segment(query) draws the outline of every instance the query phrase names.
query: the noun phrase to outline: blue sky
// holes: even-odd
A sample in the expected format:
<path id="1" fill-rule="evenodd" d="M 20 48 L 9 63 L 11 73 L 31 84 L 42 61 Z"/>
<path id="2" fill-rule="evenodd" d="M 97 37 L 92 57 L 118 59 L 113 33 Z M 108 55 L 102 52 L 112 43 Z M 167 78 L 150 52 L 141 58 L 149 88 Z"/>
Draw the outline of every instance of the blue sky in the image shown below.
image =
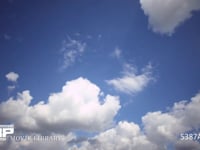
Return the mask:
<path id="1" fill-rule="evenodd" d="M 133 122 L 142 127 L 145 123 L 141 118 L 149 112 L 155 112 L 160 111 L 164 112 L 173 107 L 174 103 L 184 100 L 189 100 L 199 92 L 200 74 L 200 28 L 200 16 L 199 11 L 200 5 L 198 1 L 190 2 L 185 1 L 176 3 L 172 1 L 162 6 L 159 0 L 152 0 L 148 2 L 147 0 L 103 0 L 99 1 L 89 0 L 80 0 L 36 1 L 15 0 L 11 1 L 2 0 L 0 6 L 0 92 L 0 101 L 6 103 L 10 97 L 15 97 L 17 102 L 16 94 L 29 89 L 32 98 L 29 107 L 37 105 L 39 101 L 44 101 L 47 105 L 49 101 L 49 96 L 60 92 L 67 81 L 73 81 L 78 84 L 79 78 L 81 83 L 86 80 L 100 88 L 104 95 L 119 96 L 120 108 L 116 109 L 117 113 L 111 117 L 115 124 L 120 126 L 120 121 L 124 121 Z M 3 115 L 0 119 L 4 118 L 4 121 L 12 122 L 13 120 Z M 6 77 L 10 72 L 17 73 L 10 77 Z M 10 79 L 17 74 L 19 78 Z M 110 126 L 105 128 L 110 129 Z"/>

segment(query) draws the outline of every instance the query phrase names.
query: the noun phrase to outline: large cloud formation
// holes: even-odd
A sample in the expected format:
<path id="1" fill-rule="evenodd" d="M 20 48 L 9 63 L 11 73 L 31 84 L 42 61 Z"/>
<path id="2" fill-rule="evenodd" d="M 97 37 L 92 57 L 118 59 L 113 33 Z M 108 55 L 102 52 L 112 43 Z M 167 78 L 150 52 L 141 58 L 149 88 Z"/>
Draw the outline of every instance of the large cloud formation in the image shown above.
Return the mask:
<path id="1" fill-rule="evenodd" d="M 196 133 L 200 128 L 200 115 L 199 117 L 200 109 L 200 93 L 193 97 L 190 102 L 182 101 L 175 103 L 170 111 L 164 113 L 160 111 L 147 113 L 146 115 L 142 117 L 143 128 L 140 128 L 137 124 L 130 122 L 123 121 L 119 122 L 117 126 L 113 128 L 101 133 L 92 139 L 82 143 L 80 150 L 91 150 L 96 149 L 105 150 L 103 149 L 110 150 L 114 150 L 112 149 L 121 150 L 134 150 L 132 149 L 141 150 L 147 150 L 145 149 L 154 150 L 167 150 L 171 149 L 182 150 L 200 150 L 200 145 L 197 141 L 193 140 L 185 141 L 180 140 L 180 134 L 195 130 Z"/>
<path id="2" fill-rule="evenodd" d="M 15 99 L 11 97 L 6 101 L 0 104 L 0 122 L 11 122 L 15 124 L 16 129 L 38 132 L 47 132 L 49 131 L 59 133 L 66 133 L 73 130 L 99 131 L 109 127 L 113 124 L 113 119 L 116 114 L 120 108 L 119 98 L 114 96 L 108 95 L 101 99 L 100 93 L 101 93 L 100 89 L 96 85 L 92 83 L 88 80 L 81 77 L 77 79 L 67 82 L 63 87 L 61 92 L 51 94 L 49 97 L 47 102 L 41 101 L 34 105 L 30 105 L 32 98 L 29 91 L 24 91 L 18 94 L 17 98 Z"/>
<path id="3" fill-rule="evenodd" d="M 171 35 L 174 31 L 176 27 L 177 27 L 186 20 L 190 18 L 192 16 L 192 12 L 195 11 L 200 10 L 200 1 L 198 0 L 140 0 L 140 3 L 142 8 L 144 12 L 148 17 L 149 26 L 151 27 L 154 32 L 158 32 L 158 33 Z"/>
<path id="4" fill-rule="evenodd" d="M 30 105 L 32 98 L 28 90 L 18 94 L 17 98 L 10 98 L 6 101 L 0 104 L 0 119 L 1 123 L 6 122 L 11 122 L 15 124 L 16 128 L 16 132 L 19 131 L 24 134 L 39 134 L 60 135 L 64 136 L 64 140 L 59 141 L 45 142 L 39 141 L 36 143 L 33 141 L 12 141 L 0 142 L 0 149 L 9 150 L 19 150 L 23 149 L 30 150 L 42 150 L 47 149 L 51 150 L 55 149 L 60 150 L 92 150 L 96 149 L 101 150 L 134 150 L 169 150 L 173 149 L 178 150 L 200 150 L 200 145 L 198 141 L 192 140 L 181 140 L 180 135 L 187 132 L 197 133 L 200 129 L 200 93 L 193 97 L 192 97 L 190 101 L 182 101 L 174 103 L 173 107 L 164 112 L 161 111 L 149 112 L 141 118 L 142 122 L 142 126 L 133 122 L 123 121 L 119 121 L 116 125 L 112 124 L 114 116 L 115 116 L 120 108 L 119 98 L 114 96 L 108 95 L 102 98 L 101 92 L 99 88 L 88 80 L 80 77 L 80 78 L 68 82 L 63 87 L 61 92 L 51 94 L 49 97 L 47 102 L 40 102 L 34 105 Z M 86 137 L 79 137 L 79 134 L 75 134 L 74 130 L 83 131 L 88 131 L 94 133 L 93 136 L 87 137 L 87 134 L 83 135 Z"/>

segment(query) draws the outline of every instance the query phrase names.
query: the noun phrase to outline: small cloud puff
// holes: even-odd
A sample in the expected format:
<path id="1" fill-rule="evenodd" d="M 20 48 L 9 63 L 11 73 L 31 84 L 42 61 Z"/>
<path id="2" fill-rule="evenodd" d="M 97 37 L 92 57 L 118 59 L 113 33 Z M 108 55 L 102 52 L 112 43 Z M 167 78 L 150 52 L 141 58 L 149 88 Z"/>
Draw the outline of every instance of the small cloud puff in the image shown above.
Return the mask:
<path id="1" fill-rule="evenodd" d="M 14 82 L 18 82 L 17 81 L 19 77 L 19 75 L 17 73 L 13 72 L 10 72 L 4 76 L 6 77 L 8 81 Z"/>

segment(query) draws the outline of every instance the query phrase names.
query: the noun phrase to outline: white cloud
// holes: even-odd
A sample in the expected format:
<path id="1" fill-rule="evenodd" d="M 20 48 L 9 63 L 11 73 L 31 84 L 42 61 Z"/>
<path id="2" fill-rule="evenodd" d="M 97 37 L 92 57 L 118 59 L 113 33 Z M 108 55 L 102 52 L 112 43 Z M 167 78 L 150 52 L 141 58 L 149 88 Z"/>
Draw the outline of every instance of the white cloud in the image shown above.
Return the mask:
<path id="1" fill-rule="evenodd" d="M 8 87 L 7 85 L 8 94 L 9 96 L 12 92 L 13 91 L 16 89 L 16 85 L 9 85 Z"/>
<path id="2" fill-rule="evenodd" d="M 173 141 L 176 141 L 178 136 L 180 136 L 180 133 L 184 133 L 188 131 L 191 131 L 195 129 L 200 129 L 200 116 L 198 115 L 200 112 L 200 94 L 197 94 L 196 96 L 192 98 L 190 103 L 186 103 L 186 101 L 181 101 L 177 103 L 175 103 L 171 111 L 166 113 L 163 113 L 159 111 L 157 112 L 151 112 L 146 114 L 142 119 L 144 125 L 144 129 L 146 133 L 150 140 L 158 145 L 160 145 L 163 147 L 168 143 L 173 142 L 171 143 L 176 143 Z"/>
<path id="3" fill-rule="evenodd" d="M 176 27 L 177 27 L 186 20 L 190 18 L 192 16 L 192 12 L 195 11 L 200 10 L 200 1 L 198 0 L 140 0 L 140 3 L 142 8 L 144 12 L 148 17 L 149 26 L 151 27 L 154 32 L 158 32 L 158 33 L 171 35 L 174 31 Z"/>
<path id="4" fill-rule="evenodd" d="M 82 143 L 82 146 L 78 149 L 81 150 L 92 150 L 96 149 L 103 150 L 134 150 L 132 149 L 141 150 L 147 150 L 145 149 L 152 150 L 157 150 L 157 146 L 150 142 L 148 140 L 145 135 L 141 132 L 140 128 L 137 124 L 131 123 L 124 121 L 122 121 L 118 123 L 118 125 L 114 128 L 113 128 L 101 133 L 92 139 Z"/>
<path id="5" fill-rule="evenodd" d="M 66 138 L 64 141 L 46 142 L 38 142 L 36 145 L 35 142 L 27 141 L 15 142 L 13 141 L 5 143 L 0 142 L 0 149 L 10 150 L 17 150 L 24 149 L 31 150 L 54 149 L 61 150 L 65 149 L 74 150 L 91 150 L 96 149 L 105 150 L 125 150 L 123 149 L 130 150 L 134 149 L 139 150 L 170 150 L 166 147 L 171 146 L 178 150 L 188 150 L 192 149 L 197 150 L 200 148 L 200 144 L 196 141 L 180 141 L 180 133 L 197 132 L 200 130 L 200 93 L 192 97 L 190 101 L 182 101 L 174 103 L 173 107 L 164 112 L 161 111 L 149 112 L 142 117 L 142 126 L 139 125 L 133 122 L 119 121 L 117 125 L 113 124 L 115 117 L 120 109 L 119 98 L 115 96 L 107 95 L 103 94 L 98 86 L 83 77 L 79 78 L 68 82 L 62 87 L 62 91 L 51 94 L 46 102 L 42 101 L 31 106 L 31 102 L 33 98 L 28 90 L 18 94 L 15 98 L 12 97 L 0 104 L 0 120 L 1 124 L 9 122 L 15 124 L 15 133 L 34 134 L 62 135 Z M 97 133 L 92 137 L 78 138 L 72 131 L 80 131 Z M 126 64 L 125 69 L 123 73 L 127 75 L 134 73 L 136 74 L 136 69 L 130 65 Z M 143 74 L 149 74 L 152 65 L 149 65 L 143 69 Z"/>
<path id="6" fill-rule="evenodd" d="M 15 89 L 17 87 L 15 85 L 11 85 L 9 86 L 8 87 L 8 91 L 11 91 Z"/>
<path id="7" fill-rule="evenodd" d="M 181 150 L 189 150 L 193 149 L 195 150 L 199 150 L 200 144 L 196 141 L 181 141 L 179 137 L 181 133 L 185 133 L 194 130 L 196 128 L 195 132 L 199 131 L 200 127 L 199 121 L 200 119 L 199 113 L 200 113 L 200 106 L 200 93 L 193 97 L 189 103 L 185 103 L 181 101 L 174 104 L 173 108 L 168 112 L 164 113 L 160 111 L 147 113 L 146 115 L 142 117 L 143 128 L 141 129 L 137 124 L 129 122 L 124 121 L 120 121 L 116 127 L 110 129 L 105 131 L 90 139 L 82 143 L 81 147 L 76 150 L 82 150 L 103 149 L 110 150 L 114 149 L 119 150 L 134 150 L 132 149 L 141 150 L 147 150 L 145 149 L 154 150 L 168 150 L 172 149 Z M 172 146 L 175 148 L 166 148 Z"/>
<path id="8" fill-rule="evenodd" d="M 77 79 L 67 82 L 63 87 L 61 92 L 51 94 L 48 99 L 46 103 L 42 101 L 34 105 L 30 105 L 32 98 L 29 91 L 25 91 L 21 93 L 19 93 L 16 99 L 10 98 L 6 101 L 0 104 L 0 118 L 1 122 L 14 122 L 16 129 L 20 129 L 25 131 L 44 132 L 69 133 L 67 132 L 74 130 L 95 131 L 99 131 L 107 128 L 113 125 L 113 119 L 117 113 L 120 108 L 119 99 L 118 97 L 107 95 L 103 98 L 105 99 L 100 99 L 100 91 L 99 87 L 92 83 L 88 80 L 81 77 Z M 19 107 L 21 109 L 15 109 Z"/>
<path id="9" fill-rule="evenodd" d="M 116 107 L 112 107 L 114 109 L 108 109 L 104 112 L 103 107 L 111 108 L 113 103 L 118 102 L 115 97 L 108 103 L 106 99 L 103 105 L 97 104 L 102 109 L 104 116 L 100 111 L 96 111 L 96 108 L 92 103 L 100 102 L 98 96 L 99 88 L 85 79 L 79 77 L 79 79 L 68 82 L 63 88 L 62 92 L 51 95 L 47 104 L 39 103 L 33 106 L 29 105 L 32 98 L 29 93 L 29 91 L 25 91 L 17 96 L 17 100 L 13 100 L 12 98 L 5 102 L 0 104 L 0 120 L 6 119 L 8 121 L 14 120 L 16 123 L 25 120 L 27 126 L 31 124 L 31 120 L 28 120 L 27 115 L 38 123 L 45 125 L 40 127 L 43 131 L 47 129 L 51 132 L 57 130 L 51 130 L 54 128 L 49 128 L 50 124 L 58 125 L 66 139 L 65 141 L 51 142 L 41 142 L 36 144 L 32 142 L 14 142 L 0 143 L 0 149 L 10 150 L 8 149 L 17 150 L 24 149 L 31 150 L 54 149 L 61 150 L 65 149 L 74 150 L 95 150 L 93 149 L 106 150 L 134 150 L 132 149 L 141 150 L 168 150 L 172 149 L 179 150 L 199 150 L 200 144 L 196 141 L 180 141 L 180 133 L 185 133 L 189 131 L 197 132 L 200 128 L 200 93 L 195 96 L 189 101 L 182 101 L 175 103 L 173 107 L 166 112 L 157 111 L 155 112 L 149 112 L 142 117 L 142 129 L 139 125 L 132 122 L 121 121 L 115 126 L 107 130 L 103 131 L 92 137 L 79 139 L 77 136 L 70 132 L 65 135 L 63 130 L 68 128 L 71 132 L 78 126 L 80 127 L 79 117 L 84 118 L 80 120 L 83 126 L 90 120 L 93 120 L 96 115 L 98 121 L 99 119 L 98 114 L 103 118 L 113 112 L 117 111 Z M 86 128 L 94 127 L 97 122 L 102 126 L 101 121 L 89 123 L 91 124 Z M 64 124 L 65 116 L 72 118 L 68 120 L 68 123 Z M 79 110 L 83 110 L 85 106 L 86 113 L 80 114 Z M 64 115 L 66 110 L 71 111 L 68 115 Z M 69 127 L 69 123 L 73 124 L 74 128 Z M 81 130 L 85 130 L 85 128 L 78 128 Z M 41 117 L 36 120 L 36 116 Z M 60 114 L 62 114 L 62 119 L 60 118 Z M 77 91 L 71 90 L 75 88 Z M 77 86 L 81 86 L 81 89 Z M 85 93 L 81 91 L 87 91 Z M 91 95 L 88 93 L 94 93 Z M 79 100 L 80 97 L 83 100 Z M 32 116 L 34 112 L 35 116 Z M 88 113 L 89 116 L 85 116 Z M 85 119 L 88 117 L 91 119 Z M 173 148 L 167 148 L 168 146 Z M 25 119 L 26 115 L 27 119 Z M 29 131 L 31 131 L 30 127 Z"/>
<path id="10" fill-rule="evenodd" d="M 8 79 L 6 80 L 13 82 L 11 84 L 13 85 L 9 85 L 7 86 L 8 92 L 9 95 L 17 86 L 17 81 L 19 77 L 19 75 L 17 73 L 13 72 L 10 72 L 4 76 Z"/>
<path id="11" fill-rule="evenodd" d="M 155 112 L 149 113 L 143 117 L 142 118 L 143 123 L 145 132 L 150 141 L 151 141 L 157 145 L 159 145 L 159 149 L 163 149 L 167 144 L 173 141 L 176 141 L 178 134 L 178 133 L 182 132 L 187 131 L 187 128 L 183 126 L 181 120 L 172 115 L 167 113 L 163 113 L 159 111 L 157 112 Z"/>
<path id="12" fill-rule="evenodd" d="M 145 68 L 144 68 L 142 73 L 140 74 L 135 73 L 137 72 L 135 68 L 129 64 L 125 64 L 124 67 L 124 69 L 122 77 L 116 78 L 106 81 L 109 85 L 111 85 L 117 90 L 124 93 L 129 94 L 134 94 L 143 90 L 153 78 L 151 76 L 151 70 L 152 68 L 150 64 Z"/>
<path id="13" fill-rule="evenodd" d="M 86 43 L 84 42 L 82 42 L 78 40 L 72 39 L 69 37 L 68 36 L 67 40 L 64 40 L 63 43 L 61 50 L 62 53 L 64 57 L 64 62 L 62 68 L 63 69 L 65 69 L 71 65 L 76 61 L 78 57 L 80 57 L 85 50 L 86 46 Z"/>
<path id="14" fill-rule="evenodd" d="M 116 49 L 113 51 L 112 56 L 117 58 L 118 60 L 121 56 L 122 51 L 118 48 L 114 48 Z"/>
<path id="15" fill-rule="evenodd" d="M 8 81 L 15 82 L 17 82 L 17 80 L 19 77 L 19 75 L 17 73 L 13 72 L 10 72 L 4 76 L 6 77 Z"/>

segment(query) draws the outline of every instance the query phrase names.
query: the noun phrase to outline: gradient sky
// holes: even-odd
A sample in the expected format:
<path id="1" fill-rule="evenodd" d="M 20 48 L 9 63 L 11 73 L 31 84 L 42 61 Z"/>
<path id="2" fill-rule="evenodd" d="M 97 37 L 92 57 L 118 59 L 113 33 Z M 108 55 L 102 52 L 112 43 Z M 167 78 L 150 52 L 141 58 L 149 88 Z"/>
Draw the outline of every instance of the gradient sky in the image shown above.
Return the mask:
<path id="1" fill-rule="evenodd" d="M 200 88 L 200 12 L 199 14 L 200 2 L 194 0 L 195 5 L 185 0 L 183 2 L 177 1 L 177 4 L 171 0 L 166 7 L 161 5 L 158 0 L 119 0 L 59 0 L 55 1 L 43 0 L 34 0 L 30 1 L 22 0 L 1 0 L 0 6 L 0 102 L 5 102 L 11 97 L 16 97 L 16 94 L 28 89 L 33 99 L 30 106 L 36 105 L 40 101 L 48 102 L 49 96 L 53 93 L 60 92 L 67 81 L 74 81 L 80 77 L 91 82 L 100 88 L 104 95 L 111 94 L 109 95 L 119 96 L 121 109 L 112 117 L 116 124 L 123 120 L 136 123 L 140 126 L 144 124 L 141 119 L 146 113 L 160 111 L 164 112 L 173 107 L 174 103 L 184 100 L 189 100 L 199 92 Z M 5 76 L 12 72 L 18 77 L 16 78 Z M 185 3 L 186 7 L 182 8 L 180 4 Z M 8 123 L 13 121 L 8 119 Z"/>

